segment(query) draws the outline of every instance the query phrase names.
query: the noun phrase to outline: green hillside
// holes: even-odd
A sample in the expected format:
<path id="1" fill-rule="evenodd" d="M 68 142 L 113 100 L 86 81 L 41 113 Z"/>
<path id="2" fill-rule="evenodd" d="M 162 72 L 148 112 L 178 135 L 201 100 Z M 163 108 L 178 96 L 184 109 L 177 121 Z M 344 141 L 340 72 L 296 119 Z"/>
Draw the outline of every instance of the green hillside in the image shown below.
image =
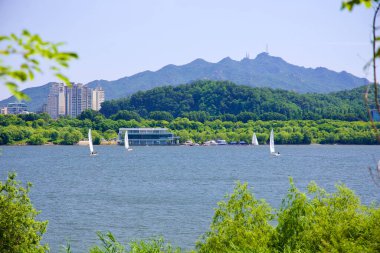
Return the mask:
<path id="1" fill-rule="evenodd" d="M 146 91 L 140 91 L 126 98 L 104 102 L 100 112 L 108 117 L 123 110 L 135 112 L 144 117 L 153 112 L 168 112 L 174 117 L 186 117 L 193 120 L 202 121 L 213 119 L 229 120 L 234 121 L 239 120 L 245 122 L 249 120 L 309 120 L 330 119 L 352 121 L 368 119 L 363 99 L 364 86 L 350 90 L 326 94 L 317 94 L 313 93 L 301 94 L 295 92 L 268 88 L 254 88 L 223 81 L 198 81 L 191 84 L 186 84 L 174 87 L 170 86 L 159 87 Z"/>

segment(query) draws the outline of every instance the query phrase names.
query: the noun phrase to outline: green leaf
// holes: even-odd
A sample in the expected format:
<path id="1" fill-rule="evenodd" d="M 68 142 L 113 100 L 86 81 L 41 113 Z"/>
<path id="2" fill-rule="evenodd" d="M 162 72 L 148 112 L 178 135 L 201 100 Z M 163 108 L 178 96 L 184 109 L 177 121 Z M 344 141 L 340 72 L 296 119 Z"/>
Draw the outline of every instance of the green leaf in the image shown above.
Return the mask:
<path id="1" fill-rule="evenodd" d="M 17 90 L 18 87 L 17 84 L 16 84 L 12 82 L 9 82 L 5 83 L 5 84 L 10 91 L 12 92 L 16 90 Z"/>
<path id="2" fill-rule="evenodd" d="M 10 36 L 14 41 L 17 41 L 18 39 L 16 35 L 12 33 Z"/>
<path id="3" fill-rule="evenodd" d="M 55 66 L 51 66 L 50 69 L 57 72 L 61 70 L 59 68 Z"/>
<path id="4" fill-rule="evenodd" d="M 77 54 L 73 52 L 64 52 L 65 54 L 73 58 L 78 59 L 79 58 L 78 54 Z"/>
<path id="5" fill-rule="evenodd" d="M 0 41 L 5 40 L 9 40 L 9 37 L 7 36 L 0 36 Z"/>
<path id="6" fill-rule="evenodd" d="M 15 70 L 17 71 L 10 72 L 9 75 L 14 78 L 18 80 L 23 82 L 27 80 L 27 76 L 28 77 L 26 72 L 19 70 Z"/>
<path id="7" fill-rule="evenodd" d="M 30 61 L 36 65 L 39 65 L 39 62 L 35 59 L 30 59 Z"/>
<path id="8" fill-rule="evenodd" d="M 31 36 L 30 32 L 27 30 L 23 30 L 22 33 L 23 36 L 27 36 L 27 37 Z"/>
<path id="9" fill-rule="evenodd" d="M 0 54 L 5 55 L 9 55 L 9 51 L 7 50 L 0 50 Z"/>
<path id="10" fill-rule="evenodd" d="M 28 72 L 30 80 L 34 80 L 34 73 L 30 70 L 28 70 Z"/>
<path id="11" fill-rule="evenodd" d="M 55 74 L 55 76 L 66 84 L 66 85 L 71 87 L 71 84 L 68 78 L 60 73 L 56 73 L 58 74 Z"/>
<path id="12" fill-rule="evenodd" d="M 380 56 L 380 48 L 378 48 L 375 54 L 375 58 L 379 58 Z"/>

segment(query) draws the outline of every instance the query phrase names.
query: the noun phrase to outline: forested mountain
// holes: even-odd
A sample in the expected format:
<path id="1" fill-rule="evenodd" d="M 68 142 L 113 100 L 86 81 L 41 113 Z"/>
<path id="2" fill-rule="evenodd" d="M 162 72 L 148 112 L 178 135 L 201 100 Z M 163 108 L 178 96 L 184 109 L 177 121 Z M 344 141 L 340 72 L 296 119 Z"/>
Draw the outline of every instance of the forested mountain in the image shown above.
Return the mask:
<path id="1" fill-rule="evenodd" d="M 252 87 L 265 87 L 295 91 L 301 93 L 311 92 L 324 93 L 354 88 L 367 84 L 368 80 L 356 77 L 346 72 L 342 72 L 338 73 L 321 67 L 315 69 L 302 67 L 290 64 L 279 57 L 275 57 L 265 53 L 261 53 L 254 59 L 245 58 L 240 61 L 235 61 L 228 57 L 216 63 L 212 63 L 199 59 L 193 61 L 182 66 L 168 65 L 155 72 L 149 71 L 142 72 L 129 77 L 125 77 L 114 81 L 99 80 L 93 81 L 86 85 L 93 88 L 99 86 L 103 87 L 105 91 L 106 100 L 125 97 L 139 91 L 148 90 L 157 87 L 168 85 L 174 86 L 193 82 L 197 80 L 221 80 L 230 81 L 235 83 Z M 23 91 L 31 97 L 31 101 L 27 102 L 31 111 L 36 111 L 47 101 L 48 89 L 49 84 L 39 87 L 27 89 Z M 4 106 L 9 102 L 13 102 L 14 98 L 12 97 L 6 100 L 0 101 L 0 106 Z"/>
<path id="2" fill-rule="evenodd" d="M 107 99 L 121 98 L 136 92 L 166 85 L 176 85 L 188 83 L 198 80 L 224 80 L 252 87 L 264 87 L 277 88 L 304 93 L 308 92 L 325 93 L 353 88 L 367 84 L 369 81 L 363 78 L 358 78 L 346 72 L 342 72 L 338 73 L 321 67 L 316 69 L 300 67 L 288 63 L 281 58 L 272 56 L 266 53 L 261 53 L 254 59 L 245 58 L 240 61 L 235 61 L 228 57 L 216 63 L 212 63 L 199 59 L 182 66 L 168 65 L 155 72 L 147 71 L 139 73 L 130 77 L 126 77 L 113 81 L 108 81 L 100 80 L 89 83 L 88 86 L 93 87 L 100 86 L 104 88 L 107 95 Z"/>
<path id="3" fill-rule="evenodd" d="M 313 93 L 301 94 L 295 92 L 269 88 L 254 88 L 223 81 L 198 81 L 191 84 L 186 84 L 178 86 L 169 86 L 159 87 L 146 91 L 140 91 L 127 98 L 104 102 L 100 112 L 108 117 L 117 114 L 121 117 L 121 111 L 132 111 L 144 117 L 151 113 L 166 112 L 175 117 L 180 116 L 199 121 L 218 118 L 233 121 L 261 120 L 320 119 L 335 119 L 352 121 L 357 120 L 368 120 L 363 99 L 364 86 L 351 90 L 325 94 L 317 94 Z"/>

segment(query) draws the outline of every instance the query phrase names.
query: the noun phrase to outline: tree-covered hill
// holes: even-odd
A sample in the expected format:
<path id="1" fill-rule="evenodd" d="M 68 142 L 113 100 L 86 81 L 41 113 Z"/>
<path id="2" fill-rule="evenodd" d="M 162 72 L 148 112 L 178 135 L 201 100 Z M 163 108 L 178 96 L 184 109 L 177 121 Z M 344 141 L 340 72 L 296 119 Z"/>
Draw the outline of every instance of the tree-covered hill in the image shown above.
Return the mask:
<path id="1" fill-rule="evenodd" d="M 360 78 L 346 72 L 336 72 L 322 67 L 316 68 L 307 68 L 291 64 L 279 57 L 272 56 L 266 53 L 261 53 L 254 59 L 245 58 L 239 61 L 227 57 L 216 63 L 208 62 L 202 59 L 197 59 L 187 64 L 178 66 L 170 64 L 156 71 L 144 71 L 131 76 L 121 78 L 113 81 L 101 80 L 96 80 L 86 84 L 88 87 L 93 88 L 100 86 L 105 90 L 105 96 L 107 100 L 114 99 L 123 98 L 139 91 L 145 91 L 157 87 L 168 85 L 176 86 L 181 84 L 185 84 L 200 80 L 230 81 L 240 85 L 246 85 L 250 87 L 267 87 L 288 90 L 303 93 L 312 92 L 321 93 L 325 93 L 354 88 L 368 84 L 368 80 L 364 78 Z M 23 90 L 32 99 L 27 102 L 30 111 L 38 111 L 46 101 L 50 84 L 45 84 L 47 85 Z M 0 106 L 6 106 L 8 102 L 14 102 L 15 98 L 11 97 L 6 100 L 0 101 Z"/>
<path id="2" fill-rule="evenodd" d="M 242 85 L 246 85 L 252 87 L 269 87 L 295 91 L 301 93 L 312 92 L 321 93 L 325 93 L 347 89 L 350 89 L 367 84 L 368 80 L 356 77 L 344 71 L 338 73 L 322 67 L 316 68 L 307 68 L 291 64 L 279 57 L 272 56 L 266 53 L 261 53 L 253 59 L 245 58 L 239 61 L 227 57 L 216 63 L 208 62 L 202 59 L 197 59 L 187 64 L 179 66 L 171 64 L 164 67 L 155 72 L 151 71 L 145 71 L 129 77 L 124 77 L 114 81 L 107 81 L 101 80 L 92 82 L 87 85 L 90 87 L 102 86 L 105 90 L 108 99 L 113 99 L 125 97 L 139 91 L 148 90 L 159 86 L 170 85 L 174 86 L 200 80 L 230 81 Z"/>
<path id="3" fill-rule="evenodd" d="M 159 87 L 146 91 L 140 91 L 126 98 L 115 100 L 105 101 L 102 105 L 101 112 L 107 117 L 125 111 L 133 111 L 144 117 L 150 113 L 166 112 L 175 117 L 183 116 L 194 120 L 201 121 L 218 118 L 222 120 L 241 121 L 246 122 L 250 120 L 273 120 L 310 119 L 314 120 L 323 119 L 332 119 L 352 121 L 359 120 L 367 120 L 367 116 L 363 96 L 365 88 L 361 87 L 350 90 L 326 94 L 316 94 L 312 93 L 300 94 L 295 92 L 268 88 L 254 88 L 223 81 L 198 81 L 191 84 L 186 84 L 174 87 L 170 86 Z"/>

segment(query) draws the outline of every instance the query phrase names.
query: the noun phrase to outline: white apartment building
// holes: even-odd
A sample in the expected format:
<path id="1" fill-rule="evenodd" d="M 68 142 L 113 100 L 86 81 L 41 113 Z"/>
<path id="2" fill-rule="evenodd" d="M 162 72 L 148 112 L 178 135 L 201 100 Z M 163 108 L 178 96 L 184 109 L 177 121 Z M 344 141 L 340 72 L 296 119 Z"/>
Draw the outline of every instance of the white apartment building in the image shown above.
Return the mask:
<path id="1" fill-rule="evenodd" d="M 97 107 L 96 105 L 104 101 L 104 92 L 102 88 L 95 88 L 99 90 L 95 94 L 92 89 L 83 85 L 79 83 L 72 83 L 71 87 L 66 86 L 62 83 L 54 83 L 50 88 L 48 97 L 47 110 L 48 114 L 54 119 L 56 119 L 60 116 L 69 115 L 67 116 L 76 117 L 82 112 L 87 109 L 99 110 L 100 106 Z M 95 96 L 95 107 L 94 104 L 94 94 Z M 101 98 L 102 96 L 103 101 L 99 102 Z"/>
<path id="2" fill-rule="evenodd" d="M 103 103 L 105 99 L 104 92 L 104 90 L 100 87 L 98 87 L 92 90 L 92 109 L 96 111 L 99 111 L 101 107 L 101 103 Z"/>
<path id="3" fill-rule="evenodd" d="M 57 119 L 59 116 L 63 116 L 66 115 L 66 101 L 65 103 L 66 97 L 66 88 L 64 84 L 62 83 L 54 83 L 50 88 L 48 98 L 47 108 L 47 112 L 53 119 Z"/>

